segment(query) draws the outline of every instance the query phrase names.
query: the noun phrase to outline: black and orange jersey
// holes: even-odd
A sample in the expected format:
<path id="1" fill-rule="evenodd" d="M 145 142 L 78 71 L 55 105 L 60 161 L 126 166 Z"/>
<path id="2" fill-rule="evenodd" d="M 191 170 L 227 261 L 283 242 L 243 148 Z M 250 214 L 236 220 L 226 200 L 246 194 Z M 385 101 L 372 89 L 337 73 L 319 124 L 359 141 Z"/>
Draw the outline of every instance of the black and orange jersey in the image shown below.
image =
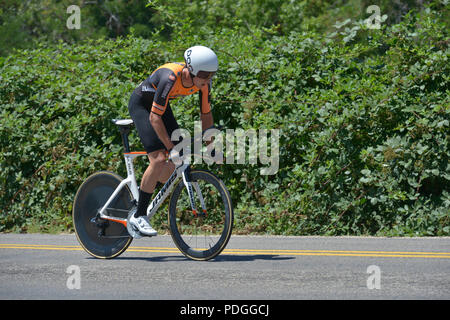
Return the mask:
<path id="1" fill-rule="evenodd" d="M 152 104 L 151 112 L 163 116 L 169 101 L 178 97 L 190 95 L 199 92 L 200 98 L 200 112 L 204 114 L 211 112 L 210 103 L 211 82 L 206 86 L 204 86 L 201 90 L 194 85 L 188 88 L 183 86 L 181 79 L 182 71 L 185 66 L 185 63 L 167 63 L 158 68 L 145 80 L 135 89 L 135 92 L 144 98 L 147 102 Z"/>

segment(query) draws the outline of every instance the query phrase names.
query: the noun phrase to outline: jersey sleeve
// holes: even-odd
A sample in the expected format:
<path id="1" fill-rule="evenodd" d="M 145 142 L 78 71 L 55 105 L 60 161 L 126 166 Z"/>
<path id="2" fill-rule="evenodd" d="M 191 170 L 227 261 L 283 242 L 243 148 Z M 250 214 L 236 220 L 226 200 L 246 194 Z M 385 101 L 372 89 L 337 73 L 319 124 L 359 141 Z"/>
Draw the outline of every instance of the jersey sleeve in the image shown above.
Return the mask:
<path id="1" fill-rule="evenodd" d="M 210 112 L 211 112 L 211 107 L 210 103 L 211 97 L 211 82 L 212 84 L 211 80 L 208 85 L 203 87 L 199 92 L 200 100 L 200 110 L 202 114 L 206 114 Z"/>
<path id="2" fill-rule="evenodd" d="M 172 70 L 168 69 L 159 69 L 160 75 L 160 79 L 155 93 L 151 111 L 156 114 L 162 116 L 166 109 L 169 99 L 169 93 L 173 88 L 176 81 L 176 77 Z"/>

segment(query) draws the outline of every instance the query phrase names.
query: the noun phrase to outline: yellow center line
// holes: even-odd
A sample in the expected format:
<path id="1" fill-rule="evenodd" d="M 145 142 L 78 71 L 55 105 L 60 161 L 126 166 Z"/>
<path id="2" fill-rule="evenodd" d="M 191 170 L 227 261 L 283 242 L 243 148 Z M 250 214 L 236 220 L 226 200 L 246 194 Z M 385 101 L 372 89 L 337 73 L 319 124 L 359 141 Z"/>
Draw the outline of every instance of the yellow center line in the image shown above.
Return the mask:
<path id="1" fill-rule="evenodd" d="M 31 247 L 29 248 L 36 247 L 40 247 L 44 248 L 49 247 L 68 248 L 81 248 L 81 246 L 77 245 L 53 245 L 35 244 L 0 244 L 0 248 L 3 246 L 18 246 Z"/>
<path id="2" fill-rule="evenodd" d="M 54 246 L 46 245 L 42 246 L 38 245 L 28 245 L 12 244 L 8 245 L 0 244 L 0 249 L 21 249 L 42 250 L 60 250 L 71 251 L 84 250 L 79 246 Z"/>
<path id="3" fill-rule="evenodd" d="M 413 258 L 439 258 L 450 259 L 450 252 L 419 252 L 385 251 L 361 251 L 339 250 L 299 250 L 277 249 L 225 249 L 222 254 L 253 255 L 276 255 L 299 256 L 337 256 L 360 257 L 390 257 Z M 55 250 L 76 251 L 83 250 L 81 246 L 73 245 L 48 245 L 26 244 L 0 244 L 0 249 L 18 249 L 41 250 Z M 127 251 L 134 252 L 165 253 L 179 253 L 179 249 L 172 247 L 147 247 L 135 246 L 127 249 Z"/>
<path id="4" fill-rule="evenodd" d="M 430 255 L 437 254 L 450 255 L 450 253 L 440 252 L 411 252 L 389 251 L 360 251 L 338 250 L 297 250 L 277 249 L 235 249 L 240 251 L 259 252 L 269 252 L 300 253 L 298 252 L 305 253 L 313 252 L 326 253 L 350 253 L 365 254 L 363 253 L 370 254 L 375 253 L 392 254 L 432 254 Z M 233 249 L 227 249 L 230 250 L 235 250 Z"/>

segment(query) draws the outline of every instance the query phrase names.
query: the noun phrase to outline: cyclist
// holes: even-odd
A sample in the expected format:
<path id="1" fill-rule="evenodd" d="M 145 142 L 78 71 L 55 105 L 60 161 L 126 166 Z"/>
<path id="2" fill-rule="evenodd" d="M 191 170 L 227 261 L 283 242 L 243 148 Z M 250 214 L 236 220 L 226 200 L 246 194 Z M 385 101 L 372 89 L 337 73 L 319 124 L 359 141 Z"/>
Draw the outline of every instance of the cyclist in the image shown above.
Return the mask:
<path id="1" fill-rule="evenodd" d="M 165 183 L 175 169 L 174 162 L 167 161 L 167 152 L 174 158 L 178 155 L 173 149 L 174 145 L 170 138 L 173 131 L 179 128 L 169 104 L 169 101 L 177 97 L 190 95 L 199 92 L 200 102 L 200 115 L 202 123 L 202 129 L 205 130 L 213 125 L 213 119 L 210 107 L 211 80 L 218 68 L 218 60 L 216 55 L 210 48 L 202 46 L 194 46 L 184 52 L 184 63 L 167 63 L 158 68 L 134 90 L 131 96 L 128 107 L 141 141 L 147 153 L 150 163 L 143 175 L 140 186 L 138 207 L 136 212 L 130 219 L 130 223 L 137 228 L 143 235 L 154 236 L 158 233 L 151 227 L 146 214 L 146 210 L 149 204 L 157 182 Z"/>

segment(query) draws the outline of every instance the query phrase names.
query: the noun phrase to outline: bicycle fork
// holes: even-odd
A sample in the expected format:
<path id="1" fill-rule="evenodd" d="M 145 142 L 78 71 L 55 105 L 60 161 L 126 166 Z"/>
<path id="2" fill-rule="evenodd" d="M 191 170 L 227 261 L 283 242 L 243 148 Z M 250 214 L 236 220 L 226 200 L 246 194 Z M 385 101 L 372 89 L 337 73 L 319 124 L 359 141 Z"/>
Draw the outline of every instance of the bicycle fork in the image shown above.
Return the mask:
<path id="1" fill-rule="evenodd" d="M 183 182 L 188 192 L 189 199 L 193 214 L 197 217 L 198 215 L 197 209 L 195 205 L 194 194 L 194 190 L 196 191 L 195 192 L 198 196 L 201 204 L 202 210 L 202 216 L 206 216 L 207 214 L 205 202 L 200 189 L 198 185 L 198 182 L 192 182 L 190 172 L 190 168 L 188 167 L 182 174 Z"/>

